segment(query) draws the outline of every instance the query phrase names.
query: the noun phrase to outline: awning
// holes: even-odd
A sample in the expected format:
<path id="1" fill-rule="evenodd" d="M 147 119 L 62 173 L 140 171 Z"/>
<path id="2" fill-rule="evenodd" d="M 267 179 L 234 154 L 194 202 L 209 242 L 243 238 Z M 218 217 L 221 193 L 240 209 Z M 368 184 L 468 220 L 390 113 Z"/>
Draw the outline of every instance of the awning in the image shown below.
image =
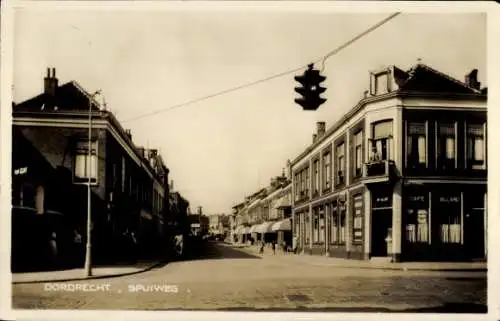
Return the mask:
<path id="1" fill-rule="evenodd" d="M 280 221 L 273 224 L 272 226 L 272 230 L 275 231 L 291 231 L 291 221 L 290 219 L 286 219 L 281 221 Z"/>
<path id="2" fill-rule="evenodd" d="M 256 233 L 257 231 L 256 232 L 257 228 L 261 225 L 259 224 L 255 224 L 257 225 L 254 225 L 250 228 L 249 233 Z"/>
<path id="3" fill-rule="evenodd" d="M 272 229 L 272 225 L 275 223 L 273 222 L 265 222 L 258 226 L 256 232 L 264 234 L 265 233 L 269 233 L 273 232 Z"/>

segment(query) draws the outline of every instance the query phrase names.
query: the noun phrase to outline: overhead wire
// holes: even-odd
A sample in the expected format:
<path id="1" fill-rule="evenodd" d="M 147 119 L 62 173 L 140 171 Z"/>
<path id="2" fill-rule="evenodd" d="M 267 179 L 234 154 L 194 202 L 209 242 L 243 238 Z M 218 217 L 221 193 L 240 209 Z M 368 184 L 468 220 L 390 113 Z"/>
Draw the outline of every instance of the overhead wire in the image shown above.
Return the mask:
<path id="1" fill-rule="evenodd" d="M 148 117 L 178 108 L 186 106 L 212 98 L 223 95 L 268 81 L 305 69 L 310 63 L 308 64 L 282 72 L 263 78 L 224 90 L 208 95 L 197 98 L 181 103 L 133 117 L 126 120 L 123 122 L 128 122 Z M 394 13 L 357 35 L 320 58 L 313 61 L 314 64 L 321 62 L 321 71 L 324 71 L 326 60 L 335 55 L 350 45 L 372 32 L 396 17 L 402 13 L 400 12 Z"/>

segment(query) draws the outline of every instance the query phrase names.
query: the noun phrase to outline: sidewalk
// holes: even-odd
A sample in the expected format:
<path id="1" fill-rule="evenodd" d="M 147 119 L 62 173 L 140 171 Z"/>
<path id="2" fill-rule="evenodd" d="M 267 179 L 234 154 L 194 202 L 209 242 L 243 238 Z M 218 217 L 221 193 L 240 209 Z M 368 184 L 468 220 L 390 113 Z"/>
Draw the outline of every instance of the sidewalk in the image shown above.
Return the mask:
<path id="1" fill-rule="evenodd" d="M 131 275 L 149 271 L 164 264 L 157 261 L 149 262 L 140 262 L 133 265 L 123 266 L 111 266 L 101 267 L 97 266 L 92 268 L 92 276 L 88 277 L 84 276 L 84 268 L 79 268 L 67 270 L 55 271 L 34 272 L 22 273 L 12 273 L 12 283 L 15 284 L 41 283 L 46 282 L 61 282 L 85 280 L 98 279 Z"/>
<path id="2" fill-rule="evenodd" d="M 487 271 L 487 262 L 483 261 L 477 262 L 407 262 L 393 263 L 385 258 L 377 258 L 369 260 L 364 260 L 348 259 L 316 255 L 300 254 L 286 253 L 276 250 L 276 255 L 273 255 L 271 249 L 266 247 L 263 254 L 259 254 L 259 246 L 248 246 L 244 247 L 234 246 L 252 254 L 264 258 L 269 258 L 273 257 L 278 259 L 289 260 L 294 263 L 305 264 L 320 266 L 329 266 L 341 268 L 370 269 L 395 270 L 412 271 L 441 271 L 445 272 L 460 271 L 483 272 Z"/>

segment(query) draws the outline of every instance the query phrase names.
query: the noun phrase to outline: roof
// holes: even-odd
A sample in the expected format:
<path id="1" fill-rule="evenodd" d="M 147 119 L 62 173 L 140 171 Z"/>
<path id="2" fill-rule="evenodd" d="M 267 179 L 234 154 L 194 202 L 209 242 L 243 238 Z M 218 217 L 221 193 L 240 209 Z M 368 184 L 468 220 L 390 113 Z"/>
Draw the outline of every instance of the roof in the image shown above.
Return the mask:
<path id="1" fill-rule="evenodd" d="M 101 112 L 103 117 L 107 117 L 112 124 L 120 133 L 122 137 L 129 145 L 135 153 L 142 161 L 143 165 L 150 171 L 158 176 L 162 174 L 164 169 L 167 174 L 169 169 L 165 166 L 162 158 L 157 153 L 157 159 L 163 168 L 153 168 L 149 162 L 140 154 L 137 147 L 132 140 L 127 134 L 122 126 L 111 111 L 100 110 L 99 104 L 86 90 L 75 81 L 71 81 L 57 87 L 55 95 L 51 95 L 47 93 L 42 93 L 34 97 L 17 104 L 13 104 L 13 113 L 19 112 L 28 113 L 39 113 L 40 116 L 46 111 L 52 117 L 57 117 L 58 113 L 62 112 L 58 117 L 67 117 L 69 113 L 63 112 L 80 112 L 88 113 L 89 107 L 91 103 L 92 111 Z"/>
<path id="2" fill-rule="evenodd" d="M 409 97 L 413 96 L 420 97 L 426 96 L 436 98 L 441 98 L 482 99 L 486 100 L 487 91 L 486 87 L 480 90 L 472 88 L 463 82 L 441 72 L 425 64 L 419 63 L 406 71 L 392 65 L 394 80 L 398 87 L 390 93 L 377 96 L 370 96 L 362 99 L 350 110 L 345 114 L 330 127 L 326 131 L 322 136 L 304 150 L 301 154 L 294 158 L 291 162 L 293 166 L 318 145 L 320 144 L 347 122 L 367 104 L 373 102 L 402 96 Z"/>

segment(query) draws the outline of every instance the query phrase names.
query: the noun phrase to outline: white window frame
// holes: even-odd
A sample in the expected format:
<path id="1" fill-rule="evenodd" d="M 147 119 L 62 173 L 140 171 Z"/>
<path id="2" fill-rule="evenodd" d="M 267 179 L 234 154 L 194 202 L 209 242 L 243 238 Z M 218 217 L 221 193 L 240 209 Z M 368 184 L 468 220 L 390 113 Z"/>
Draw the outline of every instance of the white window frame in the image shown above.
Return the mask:
<path id="1" fill-rule="evenodd" d="M 88 177 L 81 178 L 76 176 L 77 156 L 82 154 L 77 153 L 77 149 L 78 143 L 88 143 L 88 141 L 80 140 L 75 145 L 73 165 L 73 184 L 78 185 L 88 185 L 89 183 Z M 92 186 L 97 186 L 99 183 L 99 140 L 92 140 L 89 148 L 92 150 L 95 143 L 95 157 L 96 167 L 95 180 L 92 180 L 90 184 Z M 85 155 L 84 154 L 86 160 L 88 157 L 88 149 Z"/>

